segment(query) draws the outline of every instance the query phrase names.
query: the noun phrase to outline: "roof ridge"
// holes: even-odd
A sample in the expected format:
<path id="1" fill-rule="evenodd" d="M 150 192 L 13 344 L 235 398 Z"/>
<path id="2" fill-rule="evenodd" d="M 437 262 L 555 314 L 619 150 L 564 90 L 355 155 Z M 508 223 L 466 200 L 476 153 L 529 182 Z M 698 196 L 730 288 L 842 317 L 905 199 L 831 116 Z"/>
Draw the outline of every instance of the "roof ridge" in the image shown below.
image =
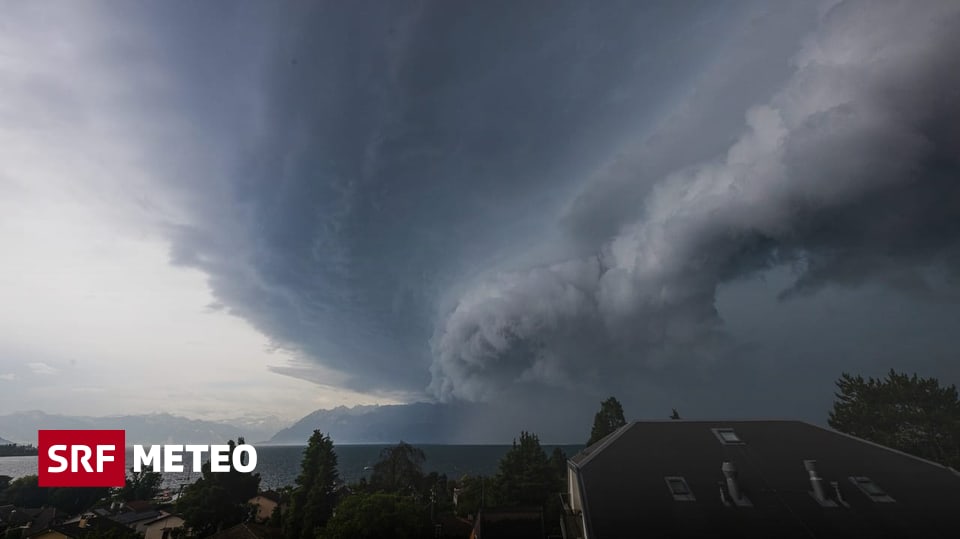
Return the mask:
<path id="1" fill-rule="evenodd" d="M 599 441 L 592 445 L 584 449 L 581 453 L 586 451 L 595 446 L 595 449 L 590 450 L 582 460 L 576 461 L 569 459 L 576 467 L 581 468 L 587 464 L 598 454 L 638 423 L 637 421 L 633 421 L 622 426 Z"/>
<path id="2" fill-rule="evenodd" d="M 845 437 L 904 456 L 928 464 L 947 470 L 960 477 L 960 472 L 949 466 L 921 457 L 881 444 L 850 434 L 831 428 L 825 427 L 804 421 L 799 422 L 818 428 L 827 432 Z"/>

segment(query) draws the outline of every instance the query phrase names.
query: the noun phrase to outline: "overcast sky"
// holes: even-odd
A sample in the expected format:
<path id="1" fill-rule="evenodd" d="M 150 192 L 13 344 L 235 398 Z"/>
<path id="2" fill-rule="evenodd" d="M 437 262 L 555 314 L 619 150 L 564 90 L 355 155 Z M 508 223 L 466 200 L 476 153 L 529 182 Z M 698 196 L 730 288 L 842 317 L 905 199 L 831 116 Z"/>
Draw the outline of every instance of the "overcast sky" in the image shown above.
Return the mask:
<path id="1" fill-rule="evenodd" d="M 960 383 L 960 265 L 960 2 L 911 2 L 274 2 L 130 3 L 2 2 L 0 45 L 0 412 L 35 409 L 74 414 L 169 412 L 200 418 L 275 416 L 285 420 L 334 405 L 427 401 L 516 402 L 537 414 L 551 413 L 551 402 L 594 408 L 609 393 L 619 396 L 631 417 L 666 417 L 674 407 L 687 417 L 796 417 L 823 422 L 841 371 L 879 375 L 892 368 Z"/>

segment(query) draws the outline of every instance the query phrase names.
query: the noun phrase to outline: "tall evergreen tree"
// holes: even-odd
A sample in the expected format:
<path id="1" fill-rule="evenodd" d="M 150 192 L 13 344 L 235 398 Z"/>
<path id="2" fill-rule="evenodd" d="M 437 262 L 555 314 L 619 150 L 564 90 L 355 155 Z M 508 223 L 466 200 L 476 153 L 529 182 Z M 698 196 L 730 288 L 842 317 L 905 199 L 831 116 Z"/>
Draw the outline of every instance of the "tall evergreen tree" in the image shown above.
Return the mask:
<path id="1" fill-rule="evenodd" d="M 563 489 L 555 468 L 550 459 L 542 448 L 536 435 L 525 431 L 520 434 L 519 443 L 515 439 L 511 449 L 504 455 L 499 464 L 498 472 L 494 479 L 497 504 L 513 506 L 542 506 L 550 496 Z"/>
<path id="2" fill-rule="evenodd" d="M 550 464 L 555 473 L 562 481 L 566 481 L 567 471 L 567 457 L 564 451 L 560 447 L 555 447 L 550 457 Z"/>
<path id="3" fill-rule="evenodd" d="M 898 373 L 891 369 L 885 379 L 864 378 L 843 373 L 836 383 L 838 390 L 833 408 L 829 415 L 828 424 L 837 430 L 956 468 L 960 467 L 960 402 L 956 386 L 942 387 L 936 378 L 920 378 L 915 374 L 911 377 L 904 373 Z"/>
<path id="4" fill-rule="evenodd" d="M 302 460 L 301 471 L 296 480 L 296 486 L 292 493 L 289 509 L 284 516 L 284 533 L 287 539 L 314 539 L 330 518 L 337 500 L 335 489 L 339 479 L 337 468 L 337 458 L 331 438 L 316 429 L 310 438 Z"/>
<path id="5" fill-rule="evenodd" d="M 587 442 L 587 446 L 594 444 L 603 438 L 626 424 L 624 413 L 622 406 L 615 397 L 611 396 L 606 400 L 601 403 L 600 409 L 595 416 L 594 422 L 589 440 Z"/>

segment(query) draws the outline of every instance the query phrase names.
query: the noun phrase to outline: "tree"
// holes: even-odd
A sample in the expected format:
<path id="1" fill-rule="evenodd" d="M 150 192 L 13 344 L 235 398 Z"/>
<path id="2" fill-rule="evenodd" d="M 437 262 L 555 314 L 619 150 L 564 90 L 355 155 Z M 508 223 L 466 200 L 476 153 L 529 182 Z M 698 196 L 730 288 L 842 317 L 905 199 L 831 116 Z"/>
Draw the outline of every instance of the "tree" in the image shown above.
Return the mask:
<path id="1" fill-rule="evenodd" d="M 550 457 L 550 465 L 556 475 L 562 479 L 565 480 L 567 473 L 567 457 L 564 451 L 560 447 L 555 447 Z"/>
<path id="2" fill-rule="evenodd" d="M 177 503 L 177 509 L 197 536 L 204 537 L 243 521 L 250 515 L 250 507 L 246 502 L 256 495 L 259 489 L 260 475 L 255 473 L 238 471 L 233 467 L 231 459 L 228 472 L 212 472 L 210 460 L 203 465 L 201 478 L 186 488 Z M 231 456 L 236 445 L 231 439 L 229 443 Z M 239 438 L 237 443 L 244 444 L 243 438 Z"/>
<path id="3" fill-rule="evenodd" d="M 30 475 L 14 479 L 0 494 L 0 501 L 13 505 L 32 508 L 44 506 L 51 506 L 68 513 L 73 513 L 87 509 L 108 495 L 110 489 L 102 487 L 63 487 L 49 488 L 39 487 L 37 475 Z"/>
<path id="4" fill-rule="evenodd" d="M 829 415 L 828 423 L 834 429 L 955 468 L 960 467 L 960 403 L 956 386 L 942 387 L 936 378 L 919 378 L 916 373 L 911 377 L 904 373 L 898 373 L 891 369 L 885 379 L 864 378 L 843 373 L 836 383 L 838 390 L 833 408 Z"/>
<path id="5" fill-rule="evenodd" d="M 296 486 L 291 495 L 290 507 L 284 516 L 284 534 L 289 539 L 313 539 L 330 518 L 336 503 L 336 494 L 335 489 L 340 477 L 337 470 L 337 458 L 331 438 L 315 429 L 309 440 L 301 465 L 301 472 L 295 481 Z"/>
<path id="6" fill-rule="evenodd" d="M 624 413 L 622 406 L 615 397 L 611 396 L 606 400 L 601 403 L 600 409 L 595 416 L 593 425 L 590 437 L 586 445 L 590 446 L 626 424 Z"/>
<path id="7" fill-rule="evenodd" d="M 280 504 L 277 504 L 273 509 L 267 523 L 268 526 L 274 528 L 282 528 L 282 513 Z"/>
<path id="8" fill-rule="evenodd" d="M 125 484 L 118 493 L 118 497 L 123 501 L 144 500 L 149 500 L 155 497 L 159 493 L 163 478 L 161 473 L 153 471 L 152 467 L 136 472 L 132 466 L 129 474 L 125 480 Z"/>
<path id="9" fill-rule="evenodd" d="M 336 508 L 336 513 L 327 523 L 320 535 L 322 539 L 376 539 L 388 537 L 402 539 L 415 539 L 432 536 L 430 519 L 426 509 L 416 505 L 412 498 L 393 493 L 376 492 L 378 493 L 360 493 L 347 496 Z"/>
<path id="10" fill-rule="evenodd" d="M 467 517 L 472 515 L 476 515 L 479 509 L 486 504 L 485 488 L 489 488 L 492 483 L 491 479 L 483 476 L 478 476 L 464 475 L 457 483 L 457 501 L 455 511 L 456 516 Z"/>
<path id="11" fill-rule="evenodd" d="M 494 479 L 496 502 L 501 505 L 516 506 L 542 506 L 550 496 L 563 489 L 555 469 L 545 451 L 541 448 L 538 437 L 534 434 L 523 431 L 518 442 L 514 440 L 512 448 L 504 455 L 499 464 L 498 472 Z"/>
<path id="12" fill-rule="evenodd" d="M 426 459 L 424 452 L 420 449 L 401 441 L 398 445 L 383 449 L 380 454 L 380 458 L 373 468 L 370 482 L 373 489 L 380 489 L 387 492 L 398 492 L 409 493 L 419 491 L 420 487 L 424 480 L 422 466 Z"/>

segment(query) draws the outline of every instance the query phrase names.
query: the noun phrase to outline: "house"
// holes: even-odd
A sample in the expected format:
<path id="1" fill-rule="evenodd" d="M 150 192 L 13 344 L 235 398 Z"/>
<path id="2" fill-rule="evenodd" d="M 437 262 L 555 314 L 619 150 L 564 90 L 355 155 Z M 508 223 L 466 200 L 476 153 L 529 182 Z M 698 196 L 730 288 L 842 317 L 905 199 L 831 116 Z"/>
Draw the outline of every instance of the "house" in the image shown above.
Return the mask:
<path id="1" fill-rule="evenodd" d="M 568 460 L 568 491 L 564 496 L 563 534 L 565 538 L 610 539 L 633 537 L 749 537 L 808 538 L 834 537 L 937 538 L 957 537 L 960 529 L 960 474 L 955 470 L 867 441 L 801 421 L 697 421 L 671 420 L 630 423 Z"/>
<path id="2" fill-rule="evenodd" d="M 246 502 L 256 507 L 255 521 L 259 522 L 265 522 L 269 520 L 274 510 L 280 503 L 280 495 L 274 491 L 269 490 L 262 492 Z"/>
<path id="3" fill-rule="evenodd" d="M 120 509 L 123 512 L 141 512 L 148 511 L 154 509 L 154 505 L 151 501 L 143 500 L 134 500 L 123 503 Z"/>
<path id="4" fill-rule="evenodd" d="M 20 528 L 20 537 L 32 537 L 40 534 L 63 522 L 66 516 L 63 512 L 51 507 L 46 506 L 39 508 L 21 508 L 15 507 L 9 510 L 5 508 L 2 512 L 7 515 L 5 519 L 8 523 L 8 533 L 9 529 Z"/>
<path id="5" fill-rule="evenodd" d="M 77 539 L 110 537 L 115 539 L 132 538 L 136 537 L 136 533 L 124 526 L 109 519 L 100 517 L 94 514 L 86 514 L 77 519 L 73 519 L 63 524 L 55 526 L 37 534 L 30 535 L 28 539 Z"/>
<path id="6" fill-rule="evenodd" d="M 115 522 L 134 530 L 139 534 L 143 534 L 145 524 L 168 514 L 163 511 L 150 509 L 146 511 L 131 511 L 121 513 L 107 517 Z"/>
<path id="7" fill-rule="evenodd" d="M 185 522 L 183 518 L 179 516 L 171 514 L 164 514 L 152 520 L 144 522 L 139 528 L 141 529 L 145 539 L 168 539 L 173 536 L 177 536 L 184 528 Z"/>

